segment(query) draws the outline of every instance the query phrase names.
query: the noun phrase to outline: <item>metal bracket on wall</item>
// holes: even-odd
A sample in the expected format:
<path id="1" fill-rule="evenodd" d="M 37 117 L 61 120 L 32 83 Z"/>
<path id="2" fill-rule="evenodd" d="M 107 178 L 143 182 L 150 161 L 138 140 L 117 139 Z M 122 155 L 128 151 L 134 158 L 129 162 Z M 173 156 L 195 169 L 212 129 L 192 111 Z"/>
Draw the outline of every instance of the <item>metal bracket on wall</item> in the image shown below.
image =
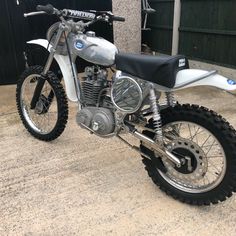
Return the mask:
<path id="1" fill-rule="evenodd" d="M 148 0 L 142 0 L 142 12 L 143 12 L 145 16 L 144 17 L 144 24 L 142 30 L 152 30 L 149 28 L 147 28 L 147 23 L 148 15 L 151 14 L 156 13 L 156 10 L 152 8 L 151 7 L 148 2 Z"/>

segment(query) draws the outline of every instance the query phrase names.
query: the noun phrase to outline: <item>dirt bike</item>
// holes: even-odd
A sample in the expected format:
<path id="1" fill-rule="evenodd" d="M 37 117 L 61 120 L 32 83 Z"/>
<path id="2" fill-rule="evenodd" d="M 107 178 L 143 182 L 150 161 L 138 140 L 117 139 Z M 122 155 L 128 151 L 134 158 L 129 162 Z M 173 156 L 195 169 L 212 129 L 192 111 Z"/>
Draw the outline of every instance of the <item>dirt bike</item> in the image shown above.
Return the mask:
<path id="1" fill-rule="evenodd" d="M 95 23 L 101 21 L 112 23 L 116 21 L 125 21 L 125 18 L 114 16 L 111 12 L 103 11 L 81 11 L 65 9 L 60 11 L 51 5 L 37 7 L 37 12 L 25 14 L 26 17 L 42 14 L 56 15 L 61 21 L 51 26 L 47 33 L 47 40 L 40 39 L 27 42 L 31 44 L 40 45 L 49 51 L 49 56 L 45 67 L 35 66 L 27 68 L 21 77 L 17 85 L 17 106 L 22 122 L 31 135 L 40 140 L 51 141 L 59 137 L 63 132 L 66 126 L 68 117 L 68 104 L 67 99 L 78 104 L 77 122 L 80 127 L 102 138 L 117 137 L 140 154 L 146 170 L 153 181 L 162 190 L 176 199 L 189 204 L 204 205 L 215 204 L 228 198 L 236 189 L 236 132 L 225 119 L 209 109 L 195 105 L 184 104 L 180 105 L 174 98 L 174 91 L 197 86 L 212 86 L 224 90 L 231 91 L 236 89 L 236 82 L 219 75 L 214 71 L 209 71 L 190 69 L 187 57 L 179 55 L 163 57 L 131 54 L 119 52 L 115 45 L 102 38 L 96 36 L 95 32 L 90 31 L 86 32 L 86 28 Z M 75 62 L 78 56 L 93 65 L 86 67 L 83 78 L 79 79 Z M 57 62 L 63 76 L 63 80 L 57 77 L 50 69 L 53 59 Z M 133 146 L 127 139 L 127 133 L 140 140 L 140 146 Z M 160 97 L 165 94 L 166 102 L 160 103 Z M 113 75 L 109 76 L 108 70 L 113 70 Z"/>

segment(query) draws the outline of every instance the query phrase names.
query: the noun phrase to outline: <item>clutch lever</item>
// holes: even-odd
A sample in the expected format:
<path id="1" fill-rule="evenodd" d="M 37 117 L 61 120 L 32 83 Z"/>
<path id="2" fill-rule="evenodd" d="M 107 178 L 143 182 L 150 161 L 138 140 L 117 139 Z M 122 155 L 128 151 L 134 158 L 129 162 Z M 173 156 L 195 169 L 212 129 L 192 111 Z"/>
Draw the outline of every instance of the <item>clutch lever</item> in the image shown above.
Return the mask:
<path id="1" fill-rule="evenodd" d="M 43 11 L 36 11 L 38 12 L 25 13 L 24 16 L 25 18 L 33 16 L 47 14 Z"/>

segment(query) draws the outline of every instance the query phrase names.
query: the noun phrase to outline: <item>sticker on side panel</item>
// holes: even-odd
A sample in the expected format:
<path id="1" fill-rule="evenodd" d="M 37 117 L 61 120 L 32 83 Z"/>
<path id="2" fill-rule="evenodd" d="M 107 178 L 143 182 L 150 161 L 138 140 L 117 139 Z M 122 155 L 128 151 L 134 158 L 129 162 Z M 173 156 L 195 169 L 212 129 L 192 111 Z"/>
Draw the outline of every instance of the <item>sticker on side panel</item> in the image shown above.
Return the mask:
<path id="1" fill-rule="evenodd" d="M 234 80 L 230 79 L 227 80 L 227 81 L 229 85 L 236 85 L 236 82 Z"/>
<path id="2" fill-rule="evenodd" d="M 84 44 L 81 40 L 77 40 L 75 43 L 75 47 L 80 50 L 84 48 Z"/>
<path id="3" fill-rule="evenodd" d="M 186 59 L 180 59 L 179 62 L 179 67 L 182 67 L 186 65 Z"/>

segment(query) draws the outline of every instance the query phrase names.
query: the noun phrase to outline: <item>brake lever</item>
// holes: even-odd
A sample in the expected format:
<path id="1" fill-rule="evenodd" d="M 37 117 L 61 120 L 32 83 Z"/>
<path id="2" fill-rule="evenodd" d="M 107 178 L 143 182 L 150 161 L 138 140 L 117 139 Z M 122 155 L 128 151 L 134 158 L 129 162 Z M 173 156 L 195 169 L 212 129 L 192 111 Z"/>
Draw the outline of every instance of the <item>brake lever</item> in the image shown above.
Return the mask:
<path id="1" fill-rule="evenodd" d="M 84 24 L 85 27 L 88 27 L 93 24 L 99 21 L 103 21 L 101 20 L 108 21 L 103 19 L 105 18 L 103 16 L 99 16 L 97 17 L 92 21 L 85 23 Z"/>
<path id="2" fill-rule="evenodd" d="M 89 10 L 87 11 L 98 15 L 98 14 L 102 14 L 98 16 L 97 17 L 97 21 L 101 20 L 106 22 L 110 22 L 110 18 L 115 15 L 110 11 L 99 11 L 93 10 Z"/>

